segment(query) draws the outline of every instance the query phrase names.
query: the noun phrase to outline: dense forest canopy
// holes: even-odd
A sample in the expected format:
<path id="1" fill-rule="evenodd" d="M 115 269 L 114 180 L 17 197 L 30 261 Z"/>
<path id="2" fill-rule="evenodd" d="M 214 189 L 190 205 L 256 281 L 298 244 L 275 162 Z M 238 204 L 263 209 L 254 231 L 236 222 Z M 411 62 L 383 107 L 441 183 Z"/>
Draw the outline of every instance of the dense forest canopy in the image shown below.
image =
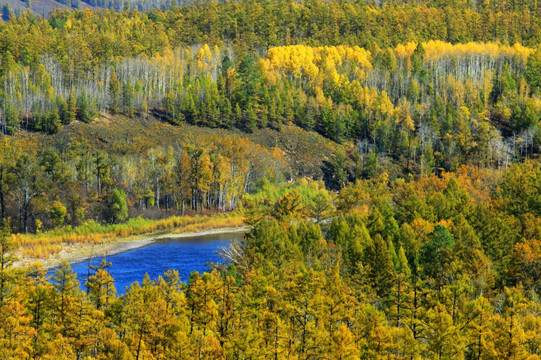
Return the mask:
<path id="1" fill-rule="evenodd" d="M 55 11 L 46 20 L 26 13 L 1 26 L 2 88 L 0 131 L 11 134 L 18 128 L 54 133 L 63 125 L 77 119 L 88 123 L 100 113 L 123 113 L 127 115 L 157 113 L 176 123 L 186 122 L 210 127 L 239 128 L 245 131 L 291 123 L 317 131 L 335 141 L 358 140 L 369 150 L 397 159 L 406 158 L 411 172 L 410 159 L 441 154 L 434 167 L 454 170 L 459 163 L 489 161 L 475 157 L 487 155 L 490 142 L 497 157 L 514 158 L 518 147 L 521 159 L 537 151 L 541 80 L 538 70 L 541 62 L 534 9 L 518 11 L 514 6 L 501 7 L 486 20 L 479 17 L 496 10 L 490 7 L 480 12 L 466 5 L 444 8 L 423 3 L 376 5 L 361 2 L 200 2 L 168 10 L 136 11 Z M 433 154 L 426 154 L 427 143 Z"/>
<path id="2" fill-rule="evenodd" d="M 407 181 L 400 179 L 390 181 L 386 173 L 369 180 L 360 180 L 335 194 L 324 189 L 321 183 L 305 180 L 289 184 L 261 183 L 258 191 L 244 198 L 246 222 L 254 227 L 244 239 L 222 252 L 230 266 L 218 266 L 211 272 L 180 279 L 177 271 L 169 271 L 157 279 L 145 278 L 126 289 L 125 295 L 118 296 L 107 262 L 92 266 L 83 292 L 67 261 L 55 271 L 51 283 L 39 262 L 24 270 L 12 268 L 13 256 L 8 254 L 15 244 L 6 227 L 1 234 L 0 307 L 4 321 L 0 322 L 1 346 L 6 358 L 85 359 L 234 359 L 238 358 L 313 359 L 539 359 L 541 338 L 539 260 L 541 256 L 541 169 L 538 162 L 528 161 L 500 174 L 463 166 L 456 172 Z"/>
<path id="3" fill-rule="evenodd" d="M 410 5 L 457 11 L 489 15 L 505 13 L 520 12 L 532 14 L 538 14 L 540 7 L 537 0 L 526 1 L 522 0 L 504 0 L 500 1 L 480 0 L 413 0 L 361 0 L 359 1 L 350 1 L 350 3 L 378 9 L 395 6 L 406 6 Z M 22 0 L 26 8 L 36 11 L 41 15 L 45 13 L 37 11 L 36 7 L 42 10 L 54 8 L 59 6 L 78 9 L 89 7 L 92 8 L 108 8 L 118 10 L 132 10 L 147 11 L 153 9 L 175 9 L 179 7 L 194 6 L 198 6 L 209 1 L 171 0 L 56 0 L 50 0 L 36 4 L 30 0 Z M 2 15 L 4 20 L 9 20 L 10 17 L 20 15 L 21 11 L 19 5 L 14 12 L 9 5 L 14 3 L 9 1 L 4 6 Z M 309 1 L 308 4 L 313 3 L 320 6 L 326 4 L 323 2 Z M 265 1 L 269 3 L 272 1 Z"/>

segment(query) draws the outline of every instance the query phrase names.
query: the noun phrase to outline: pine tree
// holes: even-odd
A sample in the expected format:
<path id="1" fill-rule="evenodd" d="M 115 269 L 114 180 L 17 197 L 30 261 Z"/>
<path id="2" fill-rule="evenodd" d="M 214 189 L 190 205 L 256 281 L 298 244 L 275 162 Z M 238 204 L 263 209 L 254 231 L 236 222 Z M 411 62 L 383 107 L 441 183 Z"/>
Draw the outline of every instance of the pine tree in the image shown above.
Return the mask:
<path id="1" fill-rule="evenodd" d="M 77 116 L 81 122 L 89 123 L 97 117 L 97 113 L 95 109 L 95 105 L 90 96 L 84 93 L 77 97 Z M 68 105 L 71 109 L 71 101 L 73 100 L 68 100 Z"/>
<path id="2" fill-rule="evenodd" d="M 541 47 L 538 47 L 528 58 L 526 69 L 526 78 L 531 89 L 533 93 L 541 90 Z"/>
<path id="3" fill-rule="evenodd" d="M 443 284 L 444 278 L 444 273 L 448 271 L 451 263 L 454 257 L 452 252 L 455 241 L 454 239 L 446 227 L 442 225 L 437 225 L 431 235 L 431 240 L 423 245 L 420 255 L 420 264 L 422 265 L 424 274 L 435 281 L 435 285 L 438 289 Z"/>
<path id="4" fill-rule="evenodd" d="M 115 296 L 116 292 L 113 279 L 108 270 L 111 267 L 112 263 L 103 259 L 99 266 L 90 265 L 90 270 L 94 272 L 93 274 L 89 276 L 86 282 L 87 292 L 90 298 L 94 303 L 95 308 L 100 310 L 108 306 Z"/>
<path id="5" fill-rule="evenodd" d="M 394 268 L 391 256 L 386 244 L 381 235 L 376 234 L 371 245 L 366 249 L 364 262 L 369 268 L 368 273 L 370 284 L 376 292 L 377 295 L 383 300 L 385 300 L 392 287 L 394 275 Z"/>
<path id="6" fill-rule="evenodd" d="M 111 73 L 109 81 L 110 105 L 110 109 L 113 114 L 117 113 L 119 110 L 119 103 L 120 83 L 117 77 L 114 67 L 111 68 Z"/>
<path id="7" fill-rule="evenodd" d="M 77 109 L 76 98 L 73 92 L 70 92 L 70 94 L 67 101 L 67 111 L 64 115 L 63 122 L 64 125 L 68 125 L 74 121 L 76 120 L 77 114 Z"/>
<path id="8" fill-rule="evenodd" d="M 389 310 L 390 316 L 395 322 L 395 327 L 403 327 L 410 315 L 411 302 L 412 298 L 411 283 L 410 285 L 411 277 L 411 271 L 403 248 L 400 247 L 395 263 L 395 278 L 393 288 L 391 295 L 391 300 L 393 303 Z"/>
<path id="9" fill-rule="evenodd" d="M 61 333 L 64 337 L 78 325 L 76 319 L 76 306 L 77 306 L 79 291 L 79 282 L 71 267 L 68 262 L 64 260 L 61 264 L 59 268 L 55 270 L 54 274 L 51 279 L 56 292 L 54 301 L 55 305 L 54 312 L 57 319 L 56 324 L 59 328 Z"/>
<path id="10" fill-rule="evenodd" d="M 45 127 L 48 133 L 53 134 L 57 133 L 60 129 L 62 125 L 62 123 L 59 114 L 57 106 L 53 106 L 49 112 L 46 117 L 46 125 Z"/>

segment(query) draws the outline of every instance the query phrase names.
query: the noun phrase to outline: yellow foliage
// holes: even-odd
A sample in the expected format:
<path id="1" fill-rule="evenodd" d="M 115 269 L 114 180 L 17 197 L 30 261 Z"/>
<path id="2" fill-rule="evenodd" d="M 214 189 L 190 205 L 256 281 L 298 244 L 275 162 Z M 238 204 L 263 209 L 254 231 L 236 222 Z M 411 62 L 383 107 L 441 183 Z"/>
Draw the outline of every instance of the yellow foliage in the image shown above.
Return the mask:
<path id="1" fill-rule="evenodd" d="M 387 91 L 382 91 L 378 97 L 377 99 L 378 105 L 377 103 L 376 109 L 377 113 L 378 113 L 385 116 L 390 116 L 394 115 L 395 111 L 395 108 L 386 92 Z"/>
<path id="2" fill-rule="evenodd" d="M 409 110 L 408 105 L 406 101 L 400 101 L 399 105 L 396 109 L 396 116 L 397 114 L 396 121 L 397 125 L 401 125 L 407 129 L 411 131 L 415 131 L 415 126 Z"/>
<path id="3" fill-rule="evenodd" d="M 433 232 L 435 225 L 421 218 L 416 218 L 418 219 L 414 219 L 411 223 L 411 226 L 416 232 L 425 236 Z"/>
<path id="4" fill-rule="evenodd" d="M 442 219 L 435 224 L 436 225 L 441 225 L 446 227 L 447 228 L 451 228 L 453 224 L 452 220 L 448 219 Z"/>
<path id="5" fill-rule="evenodd" d="M 189 233 L 224 228 L 236 228 L 244 226 L 243 217 L 233 212 L 232 214 L 219 214 L 212 216 L 174 216 L 160 220 L 145 220 L 137 218 L 132 219 L 125 224 L 102 226 L 93 222 L 88 222 L 68 232 L 62 233 L 62 229 L 34 235 L 12 234 L 13 239 L 16 244 L 20 244 L 20 254 L 27 259 L 47 259 L 63 250 L 74 250 L 67 248 L 63 245 L 90 244 L 98 244 L 110 242 L 115 240 L 143 234 L 150 234 L 162 231 L 171 231 L 175 233 Z"/>
<path id="6" fill-rule="evenodd" d="M 357 46 L 352 47 L 348 46 L 341 46 L 311 47 L 303 45 L 295 45 L 293 46 L 276 47 L 269 49 L 265 62 L 264 68 L 269 72 L 276 70 L 283 75 L 295 79 L 302 79 L 307 80 L 314 86 L 322 86 L 327 83 L 335 86 L 344 82 L 346 78 L 340 69 L 345 62 L 349 62 L 354 64 L 354 74 L 359 78 L 364 79 L 366 70 L 372 69 L 372 65 L 370 61 L 370 52 Z"/>
<path id="7" fill-rule="evenodd" d="M 398 57 L 404 58 L 411 57 L 411 56 L 417 48 L 418 44 L 414 42 L 408 42 L 408 43 L 404 45 L 400 44 L 394 49 L 397 56 Z"/>
<path id="8" fill-rule="evenodd" d="M 444 57 L 448 57 L 463 58 L 473 56 L 487 56 L 495 58 L 501 56 L 512 58 L 517 58 L 525 64 L 529 55 L 534 51 L 533 49 L 524 47 L 520 44 L 516 44 L 512 46 L 501 45 L 496 43 L 484 43 L 472 42 L 465 44 L 453 44 L 437 40 L 435 41 L 430 41 L 422 44 L 425 50 L 425 59 L 431 61 L 439 60 Z"/>

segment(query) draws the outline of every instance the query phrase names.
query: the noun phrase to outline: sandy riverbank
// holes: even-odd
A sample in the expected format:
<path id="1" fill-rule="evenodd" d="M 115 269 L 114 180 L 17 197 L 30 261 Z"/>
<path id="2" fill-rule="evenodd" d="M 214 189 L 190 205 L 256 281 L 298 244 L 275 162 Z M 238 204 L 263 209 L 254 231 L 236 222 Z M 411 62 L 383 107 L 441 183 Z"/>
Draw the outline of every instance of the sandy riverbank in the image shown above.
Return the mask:
<path id="1" fill-rule="evenodd" d="M 241 232 L 245 232 L 250 229 L 243 227 L 241 228 L 222 228 L 197 232 L 182 233 L 152 234 L 147 234 L 124 238 L 101 244 L 77 244 L 71 245 L 65 244 L 63 249 L 53 257 L 48 259 L 22 259 L 14 264 L 17 267 L 25 266 L 35 261 L 39 261 L 43 264 L 45 268 L 51 268 L 59 265 L 62 261 L 66 260 L 71 263 L 77 263 L 85 261 L 91 258 L 115 255 L 124 252 L 149 245 L 157 241 L 196 237 L 217 234 L 225 234 Z"/>

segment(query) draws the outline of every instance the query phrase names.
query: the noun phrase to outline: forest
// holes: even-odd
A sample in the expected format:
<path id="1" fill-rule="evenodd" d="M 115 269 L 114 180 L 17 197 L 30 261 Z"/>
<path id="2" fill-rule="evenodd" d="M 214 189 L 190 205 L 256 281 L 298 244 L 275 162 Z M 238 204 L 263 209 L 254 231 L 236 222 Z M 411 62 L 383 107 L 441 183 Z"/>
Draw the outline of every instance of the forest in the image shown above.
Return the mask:
<path id="1" fill-rule="evenodd" d="M 5 6 L 0 31 L 0 359 L 541 359 L 541 336 L 541 8 L 536 1 L 388 1 L 342 0 L 138 1 L 96 1 L 87 2 L 94 8 L 54 10 L 44 17 L 30 11 L 14 13 Z M 92 267 L 82 285 L 68 263 L 56 256 L 73 244 L 96 244 L 140 234 L 196 228 L 249 226 L 248 234 L 220 253 L 223 263 L 212 264 L 209 271 L 183 278 L 173 269 L 154 279 L 147 276 L 126 289 L 116 289 L 108 261 Z M 58 266 L 51 277 L 42 261 L 55 258 Z"/>
<path id="2" fill-rule="evenodd" d="M 539 359 L 541 337 L 539 264 L 541 257 L 541 167 L 539 162 L 527 161 L 500 174 L 463 166 L 456 172 L 413 179 L 390 181 L 386 172 L 370 180 L 359 180 L 335 194 L 326 190 L 323 183 L 306 179 L 278 185 L 265 180 L 256 192 L 245 197 L 245 217 L 252 230 L 241 242 L 234 243 L 221 254 L 229 265 L 217 265 L 211 272 L 180 279 L 177 271 L 170 270 L 155 280 L 147 277 L 127 288 L 125 294 L 117 297 L 114 281 L 108 271 L 111 264 L 104 261 L 92 268 L 82 290 L 67 261 L 57 268 L 50 283 L 39 261 L 24 269 L 11 266 L 14 259 L 9 251 L 15 246 L 5 224 L 1 237 L 0 305 L 4 321 L 0 322 L 0 344 L 5 359 L 266 359 Z"/>

